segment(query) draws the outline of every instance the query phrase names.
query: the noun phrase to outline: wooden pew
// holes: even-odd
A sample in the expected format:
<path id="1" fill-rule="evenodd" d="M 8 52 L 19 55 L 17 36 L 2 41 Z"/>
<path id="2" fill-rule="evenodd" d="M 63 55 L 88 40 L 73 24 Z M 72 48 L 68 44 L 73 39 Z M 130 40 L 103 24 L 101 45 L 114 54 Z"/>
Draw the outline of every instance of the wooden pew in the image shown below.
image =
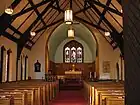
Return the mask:
<path id="1" fill-rule="evenodd" d="M 116 92 L 118 93 L 110 92 L 103 92 L 99 94 L 99 99 L 98 103 L 100 103 L 97 105 L 105 105 L 105 99 L 108 98 L 120 98 L 124 97 L 124 93 L 122 92 Z"/>
<path id="2" fill-rule="evenodd" d="M 106 98 L 105 99 L 105 105 L 125 105 L 124 102 L 124 98 L 116 97 L 118 98 L 114 97 L 116 98 L 112 97 L 108 97 Z"/>
<path id="3" fill-rule="evenodd" d="M 93 100 L 95 105 L 100 105 L 100 101 L 101 103 L 100 99 L 102 99 L 100 95 L 104 93 L 105 94 L 110 94 L 112 96 L 116 94 L 124 94 L 124 90 L 122 88 L 110 87 L 106 88 L 108 87 L 104 88 L 101 88 L 103 87 L 99 88 L 98 86 L 98 88 L 94 90 L 94 100 Z"/>
<path id="4" fill-rule="evenodd" d="M 26 92 L 27 97 L 26 95 L 27 101 L 26 103 L 29 105 L 35 105 L 35 97 L 34 99 L 35 95 L 35 90 L 34 89 L 20 88 L 7 88 L 9 89 L 6 88 L 4 89 L 0 89 L 0 93 L 1 91 L 4 92 L 9 92 L 7 91 L 14 92 Z"/>
<path id="5" fill-rule="evenodd" d="M 26 94 L 25 92 L 19 92 L 5 91 L 0 91 L 0 95 L 5 95 L 3 96 L 10 95 L 13 97 L 14 97 L 14 105 L 27 105 L 27 101 Z"/>
<path id="6" fill-rule="evenodd" d="M 89 105 L 102 105 L 102 101 L 100 100 L 101 98 L 100 93 L 104 93 L 111 94 L 111 96 L 115 97 L 116 96 L 117 98 L 117 95 L 114 94 L 113 96 L 113 94 L 114 92 L 119 94 L 119 93 L 123 94 L 122 96 L 124 96 L 124 92 L 124 88 L 123 83 L 117 83 L 108 81 L 110 82 L 88 82 L 84 81 L 84 88 L 86 95 L 85 95 L 89 101 Z M 104 96 L 103 98 L 105 98 Z"/>
<path id="7" fill-rule="evenodd" d="M 15 91 L 15 89 L 19 90 L 20 91 L 26 91 L 27 95 L 27 101 L 28 105 L 44 105 L 48 104 L 49 100 L 53 99 L 56 95 L 56 94 L 58 91 L 57 87 L 59 86 L 58 81 L 56 82 L 49 82 L 38 80 L 34 80 L 30 81 L 25 81 L 15 82 L 9 83 L 5 83 L 1 85 L 0 86 L 1 89 L 6 90 L 6 89 L 8 90 L 9 89 L 11 91 Z"/>
<path id="8" fill-rule="evenodd" d="M 14 98 L 10 95 L 0 95 L 0 105 L 14 105 Z"/>

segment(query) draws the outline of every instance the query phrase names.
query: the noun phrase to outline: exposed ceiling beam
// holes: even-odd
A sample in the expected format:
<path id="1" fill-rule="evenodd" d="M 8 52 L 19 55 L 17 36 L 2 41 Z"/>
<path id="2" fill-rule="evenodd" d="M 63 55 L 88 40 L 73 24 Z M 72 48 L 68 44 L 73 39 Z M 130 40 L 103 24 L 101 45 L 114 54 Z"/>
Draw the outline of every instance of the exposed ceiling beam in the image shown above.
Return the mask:
<path id="1" fill-rule="evenodd" d="M 5 37 L 11 40 L 16 43 L 18 42 L 18 39 L 7 32 L 2 32 L 1 34 Z"/>
<path id="2" fill-rule="evenodd" d="M 58 9 L 60 9 L 59 2 L 60 1 L 56 0 L 56 5 Z"/>
<path id="3" fill-rule="evenodd" d="M 35 26 L 42 17 L 53 4 L 53 3 L 56 1 L 52 0 L 51 1 L 47 6 L 39 15 L 34 21 L 23 34 L 20 38 L 18 42 L 18 51 L 19 49 L 17 57 L 20 57 L 21 52 L 26 43 L 29 39 L 30 37 L 30 33 L 31 29 Z"/>
<path id="4" fill-rule="evenodd" d="M 111 36 L 115 42 L 116 42 L 120 49 L 122 54 L 124 54 L 123 49 L 123 38 L 122 37 L 118 32 L 106 18 L 104 18 L 104 22 L 109 26 L 112 31 Z M 100 17 L 101 13 L 93 3 L 90 3 L 90 4 L 92 7 Z"/>
<path id="5" fill-rule="evenodd" d="M 91 6 L 88 6 L 84 8 L 79 10 L 80 11 L 74 12 L 74 16 L 75 15 L 82 12 L 83 12 L 91 8 Z"/>
<path id="6" fill-rule="evenodd" d="M 35 31 L 37 33 L 38 33 L 43 30 L 48 28 L 49 27 L 54 25 L 64 20 L 63 18 L 61 19 L 59 19 L 59 20 L 45 26 Z"/>
<path id="7" fill-rule="evenodd" d="M 87 0 L 84 0 L 84 7 L 85 9 L 88 5 L 88 4 Z"/>
<path id="8" fill-rule="evenodd" d="M 28 1 L 32 7 L 35 7 L 35 5 L 32 0 L 28 0 Z M 36 13 L 38 17 L 40 13 L 39 12 L 37 8 L 34 8 L 35 13 L 36 11 Z M 41 17 L 41 21 L 44 25 L 45 27 L 46 24 L 42 18 Z"/>
<path id="9" fill-rule="evenodd" d="M 31 46 L 27 45 L 25 45 L 26 48 L 30 50 L 31 50 Z"/>
<path id="10" fill-rule="evenodd" d="M 117 1 L 121 6 L 122 4 L 122 0 L 117 0 Z"/>
<path id="11" fill-rule="evenodd" d="M 107 8 L 105 7 L 101 15 L 99 20 L 98 25 L 100 25 L 105 16 L 105 14 L 107 10 Z M 109 6 L 111 2 L 111 0 L 107 0 L 106 5 L 106 6 L 110 7 Z"/>
<path id="12" fill-rule="evenodd" d="M 102 4 L 102 3 L 95 0 L 87 0 L 89 4 L 94 4 L 99 6 L 103 8 L 107 8 L 108 11 L 109 9 L 109 11 L 114 13 L 120 16 L 123 16 L 123 14 L 117 10 L 114 9 L 110 7 L 105 5 L 106 4 Z"/>
<path id="13" fill-rule="evenodd" d="M 4 13 L 1 17 L 0 15 L 0 32 L 4 32 L 10 24 L 12 21 L 12 19 L 10 15 Z"/>
<path id="14" fill-rule="evenodd" d="M 80 10 L 73 13 L 73 15 L 75 15 L 82 12 L 86 11 L 86 10 L 91 8 L 91 6 L 89 6 L 83 9 L 80 9 Z M 54 6 L 51 7 L 54 9 L 60 11 L 63 13 L 64 13 L 64 10 L 63 9 L 59 9 Z"/>
<path id="15" fill-rule="evenodd" d="M 117 31 L 108 20 L 104 17 L 104 22 L 108 25 L 111 30 L 117 32 L 115 33 L 119 33 Z M 96 9 L 98 8 L 93 4 L 90 4 L 92 7 L 100 17 L 102 13 L 98 10 L 100 9 Z"/>
<path id="16" fill-rule="evenodd" d="M 72 9 L 72 2 L 74 1 L 70 0 L 70 9 Z"/>
<path id="17" fill-rule="evenodd" d="M 60 13 L 60 12 L 64 12 L 65 11 L 61 9 L 54 6 L 51 7 L 56 10 Z"/>
<path id="18" fill-rule="evenodd" d="M 33 7 L 30 7 L 26 9 L 23 11 L 21 11 L 11 16 L 14 18 L 18 17 L 22 15 L 35 9 L 36 8 L 37 8 L 47 3 L 53 1 L 51 0 L 46 0 L 44 1 L 43 1 L 37 4 Z"/>
<path id="19" fill-rule="evenodd" d="M 12 25 L 8 25 L 10 26 L 8 27 L 16 33 L 20 35 L 20 36 L 24 35 L 14 27 Z"/>
<path id="20" fill-rule="evenodd" d="M 14 1 L 11 5 L 12 9 L 13 9 L 22 1 L 20 0 L 14 0 Z"/>
<path id="21" fill-rule="evenodd" d="M 80 21 L 90 25 L 96 28 L 105 32 L 106 31 L 108 30 L 104 29 L 97 25 L 89 22 L 84 19 L 81 18 L 77 16 L 73 16 L 76 17 L 74 18 Z"/>

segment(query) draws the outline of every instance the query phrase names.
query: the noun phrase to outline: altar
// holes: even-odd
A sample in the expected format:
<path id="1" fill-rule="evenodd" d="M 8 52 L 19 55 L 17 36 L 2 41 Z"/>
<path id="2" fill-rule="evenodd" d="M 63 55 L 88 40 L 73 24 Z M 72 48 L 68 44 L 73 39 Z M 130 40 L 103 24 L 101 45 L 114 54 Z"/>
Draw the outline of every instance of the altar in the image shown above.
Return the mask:
<path id="1" fill-rule="evenodd" d="M 65 71 L 65 75 L 82 75 L 82 71 Z"/>
<path id="2" fill-rule="evenodd" d="M 77 79 L 75 78 L 80 79 L 82 78 L 82 71 L 78 71 L 78 69 L 76 72 L 75 67 L 75 65 L 72 65 L 72 70 L 65 71 L 65 78 Z"/>

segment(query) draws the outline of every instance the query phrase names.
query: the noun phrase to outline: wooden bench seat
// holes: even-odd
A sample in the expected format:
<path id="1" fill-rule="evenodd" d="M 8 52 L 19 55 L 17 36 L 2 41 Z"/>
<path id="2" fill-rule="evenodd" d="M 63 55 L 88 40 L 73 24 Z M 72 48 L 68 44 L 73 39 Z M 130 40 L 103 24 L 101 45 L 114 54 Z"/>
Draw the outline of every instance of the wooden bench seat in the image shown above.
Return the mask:
<path id="1" fill-rule="evenodd" d="M 103 92 L 99 94 L 99 96 L 98 103 L 96 104 L 101 105 L 105 105 L 105 99 L 108 98 L 123 98 L 124 97 L 124 93 L 120 92 L 115 93 L 113 92 Z"/>
<path id="2" fill-rule="evenodd" d="M 98 101 L 100 97 L 100 94 L 103 93 L 109 93 L 110 94 L 115 93 L 113 94 L 117 93 L 121 93 L 124 94 L 124 89 L 122 88 L 118 88 L 114 87 L 102 88 L 103 87 L 95 89 L 93 95 L 92 96 L 94 97 L 93 101 L 95 101 L 95 105 L 98 105 Z"/>
<path id="3" fill-rule="evenodd" d="M 0 105 L 14 105 L 14 98 L 10 95 L 0 95 Z"/>
<path id="4" fill-rule="evenodd" d="M 7 91 L 11 92 L 6 94 L 10 94 L 12 92 L 17 92 L 17 91 L 21 92 L 25 92 L 26 94 L 26 99 L 27 97 L 26 101 L 27 105 L 47 105 L 51 99 L 52 100 L 55 97 L 57 92 L 58 92 L 58 89 L 57 89 L 59 85 L 58 82 L 49 82 L 38 80 L 37 81 L 35 80 L 31 81 L 22 81 L 18 82 L 4 83 L 0 84 L 0 91 L 7 92 L 5 91 L 9 92 Z M 13 96 L 15 97 L 14 94 Z"/>
<path id="5" fill-rule="evenodd" d="M 4 89 L 0 89 L 0 91 L 5 92 L 9 91 L 12 92 L 26 92 L 27 96 L 26 95 L 28 105 L 35 105 L 35 91 L 36 90 L 32 89 L 18 88 L 7 88 L 9 89 L 6 88 Z"/>
<path id="6" fill-rule="evenodd" d="M 0 91 L 0 95 L 10 95 L 14 97 L 14 105 L 27 105 L 27 100 L 26 96 L 27 96 L 25 92 L 21 92 L 9 91 Z"/>
<path id="7" fill-rule="evenodd" d="M 105 98 L 105 104 L 103 105 L 125 105 L 124 100 L 124 98 L 116 97 L 109 97 Z"/>
<path id="8" fill-rule="evenodd" d="M 84 85 L 85 94 L 86 96 L 89 101 L 88 101 L 90 105 L 105 105 L 104 102 L 105 104 L 105 99 L 109 97 L 116 98 L 120 97 L 124 97 L 124 87 L 123 83 L 107 82 L 94 82 L 90 83 L 92 82 L 86 82 L 85 80 Z"/>

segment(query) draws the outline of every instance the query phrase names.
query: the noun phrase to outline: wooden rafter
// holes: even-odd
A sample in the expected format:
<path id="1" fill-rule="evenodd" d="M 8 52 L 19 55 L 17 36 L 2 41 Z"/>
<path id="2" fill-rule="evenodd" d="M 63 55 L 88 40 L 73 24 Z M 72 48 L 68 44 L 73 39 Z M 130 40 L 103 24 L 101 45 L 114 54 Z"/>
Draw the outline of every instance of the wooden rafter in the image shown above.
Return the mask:
<path id="1" fill-rule="evenodd" d="M 33 8 L 35 5 L 32 0 L 28 0 L 28 1 Z M 37 15 L 38 17 L 40 13 L 39 12 L 36 7 L 35 9 L 34 7 L 34 10 Z M 45 27 L 46 24 L 42 18 L 41 17 L 41 21 L 44 25 Z"/>
<path id="2" fill-rule="evenodd" d="M 20 38 L 18 42 L 18 52 L 17 56 L 20 57 L 21 52 L 27 41 L 29 40 L 30 36 L 30 32 L 31 30 L 38 22 L 46 12 L 53 4 L 54 2 L 54 0 L 52 0 L 48 5 L 39 15 L 36 19 L 29 27 L 23 34 Z"/>
<path id="3" fill-rule="evenodd" d="M 34 10 L 34 9 L 46 4 L 47 3 L 52 1 L 50 0 L 47 0 L 43 1 L 39 3 L 32 7 L 30 7 L 26 9 L 23 11 L 21 11 L 13 15 L 12 14 L 13 19 L 14 19 L 24 14 L 33 10 Z"/>
<path id="4" fill-rule="evenodd" d="M 106 7 L 105 7 L 101 15 L 99 20 L 98 25 L 100 25 L 105 16 L 107 9 Z M 111 2 L 111 0 L 107 0 L 106 5 L 108 8 Z"/>
<path id="5" fill-rule="evenodd" d="M 99 6 L 103 8 L 107 8 L 108 11 L 109 9 L 109 11 L 114 13 L 120 16 L 124 15 L 120 12 L 114 9 L 103 4 L 102 3 L 95 0 L 87 0 L 89 4 L 94 4 Z"/>

